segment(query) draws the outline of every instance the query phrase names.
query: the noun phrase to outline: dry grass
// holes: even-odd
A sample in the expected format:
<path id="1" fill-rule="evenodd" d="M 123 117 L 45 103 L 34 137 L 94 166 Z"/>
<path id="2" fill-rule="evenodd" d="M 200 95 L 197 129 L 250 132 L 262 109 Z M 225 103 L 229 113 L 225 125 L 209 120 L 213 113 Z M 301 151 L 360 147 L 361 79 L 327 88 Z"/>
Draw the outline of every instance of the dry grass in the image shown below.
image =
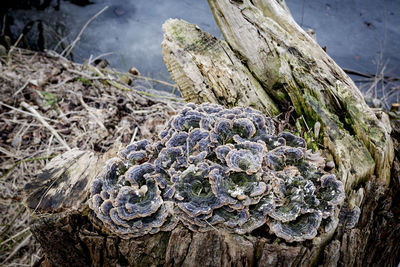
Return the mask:
<path id="1" fill-rule="evenodd" d="M 363 94 L 368 105 L 374 108 L 381 108 L 385 110 L 390 110 L 393 104 L 400 103 L 400 77 L 391 76 L 391 73 L 387 69 L 387 63 L 382 63 L 382 55 L 381 57 L 376 65 L 376 70 L 375 74 L 365 73 L 361 73 L 356 71 L 350 70 L 345 70 L 348 74 L 352 74 L 362 78 L 355 79 L 355 83 Z"/>
<path id="2" fill-rule="evenodd" d="M 172 95 L 155 93 L 151 89 L 152 81 L 126 74 L 117 73 L 111 70 L 98 69 L 89 64 L 83 65 L 73 63 L 58 55 L 44 54 L 14 48 L 7 56 L 0 58 L 0 214 L 0 266 L 31 266 L 42 257 L 40 246 L 35 241 L 29 230 L 29 213 L 23 205 L 23 188 L 45 165 L 53 157 L 71 148 L 77 147 L 83 150 L 106 151 L 116 143 L 128 144 L 135 139 L 156 139 L 156 133 L 162 129 L 166 120 L 182 106 L 182 100 Z M 132 82 L 129 86 L 126 81 Z"/>

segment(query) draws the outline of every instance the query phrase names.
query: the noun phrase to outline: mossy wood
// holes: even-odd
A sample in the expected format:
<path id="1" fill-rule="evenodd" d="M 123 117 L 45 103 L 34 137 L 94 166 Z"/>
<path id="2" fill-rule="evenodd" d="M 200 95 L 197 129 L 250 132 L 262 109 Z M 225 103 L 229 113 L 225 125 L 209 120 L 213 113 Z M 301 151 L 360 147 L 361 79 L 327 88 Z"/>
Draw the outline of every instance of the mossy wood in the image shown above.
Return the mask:
<path id="1" fill-rule="evenodd" d="M 317 44 L 293 20 L 283 0 L 209 0 L 210 6 L 226 40 L 220 40 L 202 31 L 196 26 L 180 20 L 168 20 L 163 27 L 165 37 L 162 46 L 164 61 L 187 101 L 198 103 L 208 102 L 221 104 L 230 108 L 236 106 L 251 106 L 269 116 L 275 116 L 294 105 L 298 122 L 306 129 L 321 123 L 321 132 L 313 138 L 321 151 L 332 156 L 337 166 L 336 176 L 344 183 L 347 197 L 340 211 L 336 213 L 332 231 L 325 235 L 320 233 L 313 239 L 291 242 L 260 229 L 244 235 L 211 226 L 207 232 L 197 231 L 180 223 L 171 231 L 152 231 L 145 235 L 134 233 L 133 237 L 121 238 L 121 233 L 115 234 L 103 227 L 101 221 L 108 218 L 95 216 L 105 211 L 100 209 L 96 214 L 89 208 L 88 199 L 96 206 L 90 191 L 107 160 L 115 156 L 115 150 L 103 155 L 88 151 L 72 150 L 54 159 L 26 188 L 27 196 L 26 205 L 32 212 L 31 231 L 42 246 L 46 256 L 45 263 L 56 266 L 205 266 L 395 266 L 400 260 L 400 231 L 399 148 L 400 130 L 394 127 L 395 155 L 390 134 L 391 129 L 385 114 L 375 114 L 365 103 L 361 94 L 350 79 Z M 141 186 L 136 194 L 145 194 L 150 187 Z M 133 154 L 136 158 L 143 150 L 139 150 Z M 95 189 L 96 194 L 107 194 Z"/>
<path id="2" fill-rule="evenodd" d="M 389 184 L 391 163 L 393 159 L 393 145 L 385 125 L 381 122 L 367 105 L 358 89 L 352 81 L 315 41 L 295 23 L 289 12 L 276 1 L 248 1 L 210 0 L 209 3 L 226 42 L 218 39 L 202 31 L 197 27 L 181 20 L 168 20 L 163 27 L 165 35 L 162 47 L 165 63 L 186 100 L 198 103 L 206 101 L 223 104 L 227 106 L 236 105 L 252 106 L 273 115 L 277 113 L 277 106 L 284 112 L 290 104 L 294 106 L 298 117 L 303 116 L 308 127 L 312 130 L 315 123 L 320 122 L 323 127 L 316 139 L 331 151 L 347 191 L 374 173 L 384 183 Z M 242 83 L 251 81 L 247 86 Z"/>

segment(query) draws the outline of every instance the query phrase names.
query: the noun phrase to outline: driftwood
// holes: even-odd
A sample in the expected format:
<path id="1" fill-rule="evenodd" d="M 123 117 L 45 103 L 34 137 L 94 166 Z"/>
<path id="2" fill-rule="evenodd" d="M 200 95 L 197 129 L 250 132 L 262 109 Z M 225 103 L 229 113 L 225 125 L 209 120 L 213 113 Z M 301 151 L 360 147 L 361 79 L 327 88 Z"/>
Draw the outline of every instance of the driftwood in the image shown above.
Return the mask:
<path id="1" fill-rule="evenodd" d="M 319 46 L 316 42 L 295 23 L 283 0 L 209 0 L 210 6 L 226 40 L 220 40 L 202 31 L 196 26 L 180 20 L 168 20 L 163 27 L 165 36 L 162 46 L 165 63 L 186 100 L 194 103 L 211 102 L 228 106 L 251 106 L 271 116 L 288 111 L 291 105 L 295 108 L 295 117 L 297 124 L 304 128 L 309 145 L 320 150 L 329 158 L 333 159 L 337 167 L 337 176 L 345 185 L 347 200 L 338 216 L 339 222 L 334 235 L 320 236 L 305 242 L 286 243 L 278 238 L 255 232 L 250 235 L 231 234 L 219 229 L 203 233 L 191 231 L 179 224 L 172 232 L 161 232 L 136 238 L 122 239 L 99 228 L 96 218 L 87 205 L 88 188 L 106 160 L 114 154 L 100 155 L 87 151 L 71 151 L 53 160 L 46 169 L 27 186 L 27 206 L 32 212 L 32 232 L 42 245 L 49 263 L 58 266 L 153 266 L 157 265 L 174 266 L 191 266 L 201 264 L 207 266 L 304 266 L 316 265 L 325 266 L 395 266 L 400 260 L 400 200 L 399 127 L 395 127 L 392 135 L 395 141 L 396 157 L 391 136 L 391 126 L 385 113 L 375 113 L 366 104 L 360 92 L 351 80 Z"/>

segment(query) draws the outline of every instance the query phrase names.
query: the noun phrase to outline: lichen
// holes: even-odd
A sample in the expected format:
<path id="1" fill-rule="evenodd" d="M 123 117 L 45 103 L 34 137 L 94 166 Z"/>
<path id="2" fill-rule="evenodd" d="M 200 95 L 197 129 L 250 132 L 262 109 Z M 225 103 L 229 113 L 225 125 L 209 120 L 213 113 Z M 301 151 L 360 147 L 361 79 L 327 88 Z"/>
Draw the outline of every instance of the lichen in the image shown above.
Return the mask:
<path id="1" fill-rule="evenodd" d="M 289 242 L 299 242 L 314 238 L 319 232 L 323 233 L 325 228 L 321 226 L 322 222 L 331 220 L 339 206 L 343 203 L 345 195 L 343 185 L 333 174 L 324 171 L 324 158 L 307 150 L 304 139 L 287 132 L 276 133 L 272 119 L 253 109 L 241 107 L 226 109 L 219 105 L 207 104 L 198 105 L 187 104 L 183 110 L 169 121 L 164 131 L 160 133 L 160 141 L 152 144 L 145 140 L 134 142 L 119 153 L 119 157 L 109 160 L 101 174 L 93 181 L 89 202 L 91 208 L 107 229 L 123 238 L 128 238 L 172 230 L 179 221 L 194 231 L 205 231 L 222 228 L 229 232 L 240 234 L 247 234 L 264 225 L 269 232 Z"/>

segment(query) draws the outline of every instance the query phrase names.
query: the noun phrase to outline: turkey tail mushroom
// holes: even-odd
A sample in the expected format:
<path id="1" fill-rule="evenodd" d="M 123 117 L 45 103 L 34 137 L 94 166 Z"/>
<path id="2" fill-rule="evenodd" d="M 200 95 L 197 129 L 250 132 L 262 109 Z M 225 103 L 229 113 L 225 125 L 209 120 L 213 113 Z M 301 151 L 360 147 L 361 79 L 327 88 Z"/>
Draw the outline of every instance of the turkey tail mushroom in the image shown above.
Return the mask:
<path id="1" fill-rule="evenodd" d="M 331 220 L 344 200 L 345 194 L 343 185 L 332 173 L 324 172 L 325 161 L 319 154 L 306 151 L 306 142 L 302 138 L 287 132 L 276 133 L 272 119 L 251 108 L 238 107 L 229 109 L 213 104 L 196 105 L 191 103 L 185 106 L 182 111 L 170 120 L 160 135 L 161 140 L 153 144 L 145 140 L 138 141 L 129 145 L 119 153 L 119 157 L 109 160 L 104 169 L 92 184 L 89 205 L 93 212 L 107 230 L 123 238 L 133 237 L 171 230 L 180 222 L 193 231 L 203 232 L 213 229 L 224 229 L 229 232 L 240 234 L 248 234 L 264 225 L 269 227 L 270 232 L 288 242 L 299 242 L 314 238 L 319 232 L 323 232 L 326 227 L 320 227 L 322 222 Z"/>

